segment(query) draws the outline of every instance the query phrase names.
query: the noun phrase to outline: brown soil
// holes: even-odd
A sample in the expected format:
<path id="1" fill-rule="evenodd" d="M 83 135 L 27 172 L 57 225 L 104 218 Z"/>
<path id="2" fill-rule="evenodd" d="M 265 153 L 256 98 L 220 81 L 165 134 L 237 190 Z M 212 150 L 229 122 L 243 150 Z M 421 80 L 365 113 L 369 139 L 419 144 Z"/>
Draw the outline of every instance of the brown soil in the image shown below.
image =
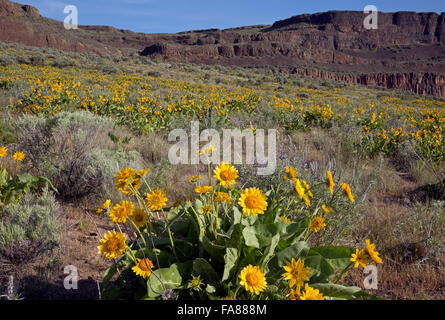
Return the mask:
<path id="1" fill-rule="evenodd" d="M 22 269 L 18 275 L 19 291 L 22 297 L 33 300 L 38 299 L 46 300 L 85 299 L 99 299 L 102 280 L 105 270 L 113 264 L 98 253 L 97 246 L 102 237 L 111 227 L 107 216 L 95 214 L 95 209 L 89 208 L 80 204 L 66 204 L 62 206 L 62 214 L 61 221 L 63 226 L 61 248 L 55 253 L 56 261 L 48 263 L 47 257 L 42 257 L 41 261 L 34 263 L 26 269 Z M 68 290 L 64 288 L 64 279 L 69 274 L 64 274 L 64 268 L 69 265 L 76 266 L 78 273 L 78 289 Z"/>

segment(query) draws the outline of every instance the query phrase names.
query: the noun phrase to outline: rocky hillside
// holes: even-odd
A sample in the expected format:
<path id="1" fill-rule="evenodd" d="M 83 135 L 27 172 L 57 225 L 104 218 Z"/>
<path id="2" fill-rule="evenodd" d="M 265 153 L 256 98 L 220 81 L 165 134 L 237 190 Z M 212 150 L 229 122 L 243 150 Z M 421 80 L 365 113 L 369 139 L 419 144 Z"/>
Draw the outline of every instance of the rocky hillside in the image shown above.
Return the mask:
<path id="1" fill-rule="evenodd" d="M 244 66 L 273 66 L 286 73 L 296 73 L 310 76 L 407 90 L 422 94 L 445 96 L 445 14 L 408 12 L 378 13 L 378 30 L 367 30 L 363 28 L 364 13 L 360 11 L 331 11 L 322 13 L 298 15 L 266 26 L 262 25 L 227 29 L 223 30 L 215 29 L 183 32 L 175 34 L 145 34 L 103 26 L 83 26 L 76 30 L 64 30 L 62 22 L 41 17 L 37 9 L 5 0 L 0 0 L 0 41 L 18 42 L 27 45 L 79 52 L 90 51 L 100 54 L 125 54 L 127 48 L 136 49 L 143 55 L 161 59 L 199 63 Z"/>

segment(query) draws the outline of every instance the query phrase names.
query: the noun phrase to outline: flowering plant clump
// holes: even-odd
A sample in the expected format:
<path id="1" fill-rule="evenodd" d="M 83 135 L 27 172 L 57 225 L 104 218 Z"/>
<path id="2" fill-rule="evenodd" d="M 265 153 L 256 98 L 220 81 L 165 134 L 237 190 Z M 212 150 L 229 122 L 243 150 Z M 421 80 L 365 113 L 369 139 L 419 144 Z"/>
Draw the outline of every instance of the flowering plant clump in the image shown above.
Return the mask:
<path id="1" fill-rule="evenodd" d="M 27 172 L 23 173 L 17 173 L 14 177 L 6 168 L 4 168 L 3 160 L 10 155 L 8 148 L 3 145 L 0 149 L 0 211 L 3 206 L 9 204 L 7 203 L 19 202 L 23 195 L 27 194 L 36 189 L 40 186 L 47 185 L 54 191 L 57 192 L 56 188 L 53 185 L 47 178 L 40 176 L 34 176 Z M 25 153 L 18 151 L 11 155 L 16 163 L 15 169 L 18 172 L 20 168 L 19 167 L 24 161 L 26 157 Z"/>
<path id="2" fill-rule="evenodd" d="M 282 184 L 265 191 L 254 187 L 246 188 L 237 186 L 238 170 L 229 164 L 223 163 L 213 168 L 208 163 L 208 181 L 197 175 L 188 179 L 196 192 L 196 199 L 168 207 L 168 198 L 164 191 L 159 189 L 153 190 L 145 176 L 148 170 L 138 171 L 127 167 L 116 174 L 116 188 L 129 198 L 114 205 L 108 199 L 98 209 L 98 214 L 108 214 L 114 230 L 107 233 L 99 243 L 98 252 L 116 263 L 104 274 L 102 297 L 109 298 L 164 299 L 168 296 L 177 299 L 268 299 L 301 300 L 345 299 L 368 298 L 372 296 L 357 287 L 348 287 L 338 283 L 353 266 L 365 266 L 372 261 L 382 263 L 374 246 L 367 238 L 364 250 L 340 246 L 325 246 L 311 247 L 309 238 L 329 226 L 326 218 L 335 208 L 335 200 L 340 197 L 345 201 L 354 202 L 352 190 L 344 184 L 334 185 L 332 172 L 328 171 L 325 181 L 321 181 L 322 193 L 299 176 L 294 168 L 288 167 Z M 291 195 L 283 197 L 285 188 Z M 110 281 L 117 274 L 117 280 Z"/>

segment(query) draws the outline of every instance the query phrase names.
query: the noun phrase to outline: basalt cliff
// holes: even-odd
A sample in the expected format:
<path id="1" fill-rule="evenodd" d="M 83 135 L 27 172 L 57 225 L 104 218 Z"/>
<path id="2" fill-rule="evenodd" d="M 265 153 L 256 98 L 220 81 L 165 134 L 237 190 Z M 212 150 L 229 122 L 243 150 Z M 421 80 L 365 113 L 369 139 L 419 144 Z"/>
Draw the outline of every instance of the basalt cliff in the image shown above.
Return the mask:
<path id="1" fill-rule="evenodd" d="M 423 13 L 411 12 L 377 13 L 377 29 L 366 30 L 362 23 L 367 15 L 360 11 L 331 11 L 320 13 L 298 15 L 266 25 L 250 26 L 220 30 L 216 29 L 190 31 L 173 34 L 145 34 L 103 26 L 81 26 L 77 29 L 65 30 L 62 22 L 42 17 L 36 8 L 4 0 L 0 0 L 0 41 L 10 41 L 32 46 L 45 47 L 77 52 L 91 51 L 100 54 L 126 54 L 128 48 L 137 50 L 139 54 L 157 59 L 232 66 L 259 66 L 272 67 L 282 72 L 334 80 L 408 90 L 418 94 L 445 97 L 445 13 Z"/>

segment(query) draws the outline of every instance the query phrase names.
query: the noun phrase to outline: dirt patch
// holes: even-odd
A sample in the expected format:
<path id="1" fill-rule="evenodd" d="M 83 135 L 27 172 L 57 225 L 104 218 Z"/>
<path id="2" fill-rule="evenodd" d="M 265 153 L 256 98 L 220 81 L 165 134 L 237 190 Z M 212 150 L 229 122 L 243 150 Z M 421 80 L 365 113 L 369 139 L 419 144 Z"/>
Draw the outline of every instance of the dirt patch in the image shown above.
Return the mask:
<path id="1" fill-rule="evenodd" d="M 16 290 L 22 298 L 34 300 L 68 300 L 99 299 L 104 271 L 113 264 L 103 257 L 98 255 L 97 246 L 104 233 L 111 229 L 108 216 L 96 214 L 94 208 L 88 208 L 84 203 L 79 204 L 62 204 L 62 214 L 61 221 L 63 228 L 60 248 L 49 255 L 42 256 L 39 260 L 31 264 L 18 266 L 14 272 L 13 265 L 8 275 L 3 277 L 3 286 L 9 279 L 9 275 L 14 274 Z M 70 265 L 76 267 L 78 275 L 78 288 L 67 290 L 64 286 L 64 279 L 69 275 L 64 273 L 65 267 Z"/>

